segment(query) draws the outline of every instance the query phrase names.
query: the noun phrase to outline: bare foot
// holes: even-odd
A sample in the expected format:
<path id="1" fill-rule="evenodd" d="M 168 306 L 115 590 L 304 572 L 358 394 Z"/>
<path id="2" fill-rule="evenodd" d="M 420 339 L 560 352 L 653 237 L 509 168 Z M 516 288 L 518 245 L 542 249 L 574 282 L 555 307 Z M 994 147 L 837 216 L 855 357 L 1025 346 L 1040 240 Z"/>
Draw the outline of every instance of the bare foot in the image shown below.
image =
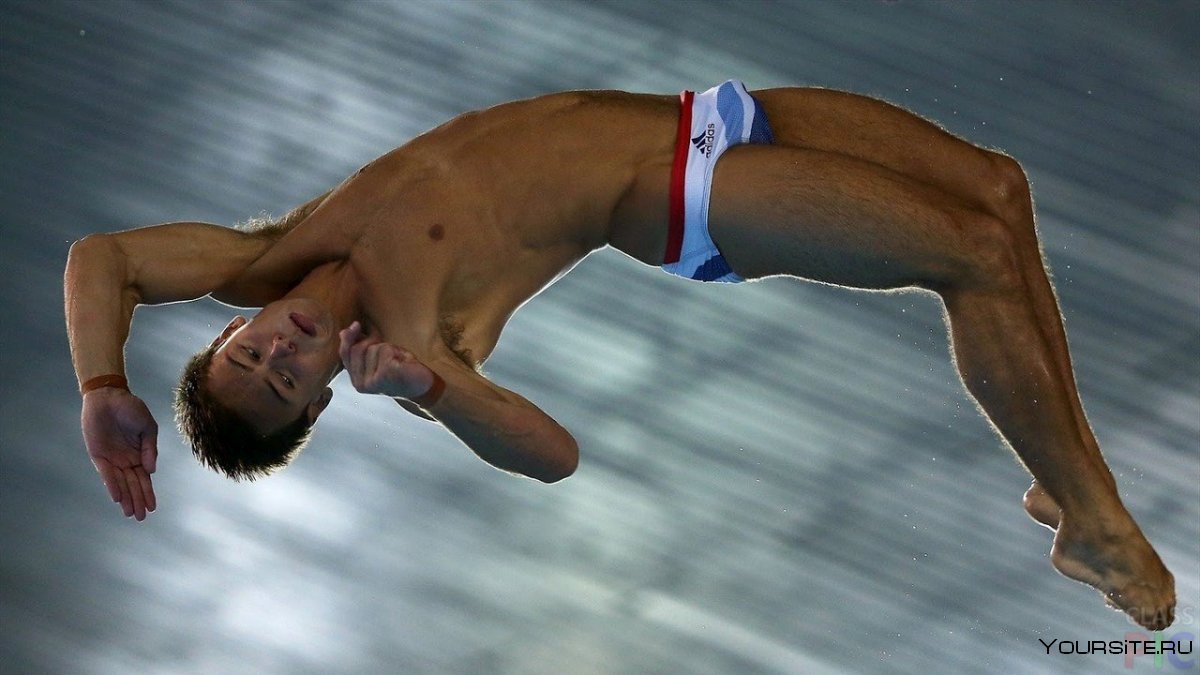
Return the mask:
<path id="1" fill-rule="evenodd" d="M 1035 480 L 1024 496 L 1023 502 L 1025 510 L 1036 521 L 1044 525 L 1053 531 L 1057 529 L 1061 518 L 1061 512 L 1057 503 L 1045 491 L 1039 483 Z"/>
<path id="2" fill-rule="evenodd" d="M 1121 529 L 1121 534 L 1104 533 L 1085 536 L 1084 529 L 1056 519 L 1059 524 L 1051 554 L 1052 563 L 1061 574 L 1097 589 L 1110 606 L 1129 615 L 1137 623 L 1148 630 L 1163 630 L 1173 622 L 1175 603 L 1174 578 L 1132 520 Z"/>

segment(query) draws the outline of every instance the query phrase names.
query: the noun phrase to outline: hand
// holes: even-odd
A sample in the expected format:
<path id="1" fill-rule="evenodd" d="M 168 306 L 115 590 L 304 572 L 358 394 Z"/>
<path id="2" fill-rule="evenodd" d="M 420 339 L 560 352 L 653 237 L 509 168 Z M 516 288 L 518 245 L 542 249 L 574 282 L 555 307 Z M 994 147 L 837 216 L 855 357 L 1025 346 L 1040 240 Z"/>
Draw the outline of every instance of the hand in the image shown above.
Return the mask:
<path id="1" fill-rule="evenodd" d="M 133 516 L 139 521 L 144 520 L 147 512 L 156 510 L 156 501 L 150 477 L 156 468 L 158 427 L 147 407 L 141 399 L 122 389 L 105 387 L 87 393 L 83 398 L 81 424 L 87 452 L 108 490 L 113 501 L 120 503 L 126 517 Z"/>
<path id="2" fill-rule="evenodd" d="M 410 352 L 398 346 L 385 342 L 378 336 L 365 337 L 361 324 L 356 321 L 340 333 L 340 357 L 355 389 L 361 393 L 386 395 L 390 397 L 411 399 L 429 391 L 434 381 L 434 373 Z"/>

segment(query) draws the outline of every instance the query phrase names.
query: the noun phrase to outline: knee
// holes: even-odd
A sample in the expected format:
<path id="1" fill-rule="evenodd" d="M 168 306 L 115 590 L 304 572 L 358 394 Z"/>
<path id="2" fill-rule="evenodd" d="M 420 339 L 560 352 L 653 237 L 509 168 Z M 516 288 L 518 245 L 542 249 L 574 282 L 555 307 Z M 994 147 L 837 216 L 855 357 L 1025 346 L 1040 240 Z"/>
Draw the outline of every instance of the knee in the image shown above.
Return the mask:
<path id="1" fill-rule="evenodd" d="M 954 292 L 962 291 L 1019 292 L 1024 288 L 1020 264 L 1019 239 L 1007 222 L 985 213 L 976 212 L 964 218 L 960 218 L 962 236 L 959 243 L 960 255 L 955 271 L 943 290 Z"/>
<path id="2" fill-rule="evenodd" d="M 986 181 L 984 200 L 988 210 L 991 214 L 1012 226 L 1017 226 L 1023 224 L 1027 227 L 1032 227 L 1032 200 L 1028 177 L 1019 162 L 1003 153 L 987 152 L 990 169 Z"/>

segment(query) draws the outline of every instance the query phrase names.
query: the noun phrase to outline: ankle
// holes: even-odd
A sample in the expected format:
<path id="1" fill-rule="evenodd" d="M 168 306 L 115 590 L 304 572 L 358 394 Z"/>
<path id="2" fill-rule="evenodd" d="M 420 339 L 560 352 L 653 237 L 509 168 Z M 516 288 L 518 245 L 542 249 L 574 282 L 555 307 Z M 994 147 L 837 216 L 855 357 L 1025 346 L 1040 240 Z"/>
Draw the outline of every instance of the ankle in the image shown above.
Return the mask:
<path id="1" fill-rule="evenodd" d="M 1064 506 L 1061 511 L 1059 532 L 1065 531 L 1067 536 L 1072 539 L 1089 541 L 1098 544 L 1123 541 L 1131 537 L 1140 537 L 1141 533 L 1136 523 L 1123 507 L 1109 510 L 1092 508 L 1088 509 L 1068 509 Z"/>

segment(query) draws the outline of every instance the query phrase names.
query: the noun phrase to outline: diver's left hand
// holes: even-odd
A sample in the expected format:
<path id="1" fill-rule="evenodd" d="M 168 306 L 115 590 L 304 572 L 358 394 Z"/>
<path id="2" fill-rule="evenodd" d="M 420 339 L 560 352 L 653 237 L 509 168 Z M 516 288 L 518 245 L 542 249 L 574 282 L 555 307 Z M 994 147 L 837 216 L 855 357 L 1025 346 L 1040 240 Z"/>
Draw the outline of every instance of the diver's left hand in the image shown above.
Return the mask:
<path id="1" fill-rule="evenodd" d="M 410 352 L 398 346 L 385 342 L 378 336 L 365 336 L 361 324 L 356 321 L 340 332 L 340 357 L 355 389 L 361 393 L 385 395 L 390 397 L 409 399 L 420 396 L 430 390 L 435 378 L 434 373 Z"/>

